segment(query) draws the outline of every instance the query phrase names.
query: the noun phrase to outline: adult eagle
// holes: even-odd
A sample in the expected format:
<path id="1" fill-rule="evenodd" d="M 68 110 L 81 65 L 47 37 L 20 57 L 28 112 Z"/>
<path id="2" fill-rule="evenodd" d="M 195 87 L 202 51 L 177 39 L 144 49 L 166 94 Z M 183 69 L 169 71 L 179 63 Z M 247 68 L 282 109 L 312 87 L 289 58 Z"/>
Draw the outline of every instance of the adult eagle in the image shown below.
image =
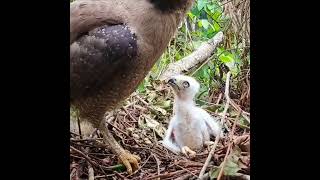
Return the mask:
<path id="1" fill-rule="evenodd" d="M 104 116 L 106 112 L 113 109 L 133 92 L 165 50 L 170 40 L 174 34 L 178 26 L 186 13 L 192 5 L 193 0 L 77 0 L 71 3 L 70 10 L 70 93 L 71 91 L 70 104 L 78 110 L 80 119 L 89 121 L 92 125 L 100 130 L 103 134 L 105 143 L 126 167 L 129 174 L 138 168 L 138 163 L 139 157 L 124 150 L 116 141 L 108 129 L 105 125 Z"/>

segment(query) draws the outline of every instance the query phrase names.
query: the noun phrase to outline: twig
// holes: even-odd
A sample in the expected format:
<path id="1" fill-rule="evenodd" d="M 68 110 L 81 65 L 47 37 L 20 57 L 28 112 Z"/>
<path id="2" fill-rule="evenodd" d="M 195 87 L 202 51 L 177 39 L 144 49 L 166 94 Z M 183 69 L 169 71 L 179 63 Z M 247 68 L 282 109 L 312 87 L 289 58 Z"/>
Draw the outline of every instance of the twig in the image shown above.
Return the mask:
<path id="1" fill-rule="evenodd" d="M 191 175 L 197 178 L 197 176 L 189 170 L 188 169 L 181 166 L 177 164 L 175 164 L 175 165 L 184 170 L 185 170 Z"/>
<path id="2" fill-rule="evenodd" d="M 219 104 L 222 97 L 222 93 L 219 93 L 218 99 L 217 100 L 215 104 L 216 105 L 218 105 Z"/>
<path id="3" fill-rule="evenodd" d="M 202 63 L 201 64 L 198 68 L 191 73 L 190 76 L 192 76 L 197 72 L 205 65 L 211 60 L 211 57 L 208 57 L 210 58 L 206 58 L 208 59 Z"/>
<path id="4" fill-rule="evenodd" d="M 103 175 L 95 176 L 95 179 L 105 178 L 114 176 L 116 174 L 106 174 L 108 175 Z"/>
<path id="5" fill-rule="evenodd" d="M 139 96 L 137 95 L 138 96 L 134 96 L 142 102 L 142 103 L 148 107 L 149 107 L 149 104 Z"/>
<path id="6" fill-rule="evenodd" d="M 94 180 L 94 171 L 91 165 L 88 163 L 88 180 Z"/>
<path id="7" fill-rule="evenodd" d="M 176 178 L 175 180 L 181 180 L 192 179 L 190 178 L 194 175 L 190 174 L 186 174 L 186 175 Z"/>
<path id="8" fill-rule="evenodd" d="M 111 126 L 121 133 L 128 137 L 129 138 L 133 138 L 125 132 L 120 129 L 114 125 L 108 122 L 106 123 L 110 125 L 111 125 Z"/>
<path id="9" fill-rule="evenodd" d="M 93 141 L 103 140 L 103 138 L 91 138 L 79 139 L 75 139 L 71 138 L 70 141 L 75 142 L 80 142 Z"/>
<path id="10" fill-rule="evenodd" d="M 186 172 L 186 170 L 181 170 L 177 171 L 169 173 L 161 174 L 151 177 L 145 179 L 145 180 L 149 180 L 158 178 L 162 178 L 171 177 L 175 175 L 181 173 L 179 174 Z"/>
<path id="11" fill-rule="evenodd" d="M 157 110 L 152 107 L 153 106 L 148 105 L 150 104 L 148 103 L 139 96 L 137 94 L 136 98 L 140 100 L 148 109 L 153 110 Z"/>
<path id="12" fill-rule="evenodd" d="M 239 173 L 238 174 L 237 172 L 236 177 L 239 177 L 243 179 L 244 180 L 250 180 L 250 175 L 243 174 Z"/>
<path id="13" fill-rule="evenodd" d="M 249 129 L 251 128 L 245 125 L 243 125 L 238 122 L 236 123 L 240 128 Z M 228 120 L 234 123 L 235 123 L 235 120 L 231 119 L 232 118 L 227 118 Z"/>
<path id="14" fill-rule="evenodd" d="M 80 136 L 80 135 L 71 131 L 70 132 L 70 133 L 76 136 Z"/>
<path id="15" fill-rule="evenodd" d="M 235 0 L 231 0 L 226 2 L 225 2 L 222 4 L 220 5 L 223 6 Z"/>
<path id="16" fill-rule="evenodd" d="M 77 155 L 70 154 L 70 156 L 76 158 L 81 159 L 85 159 L 83 157 L 75 156 Z"/>
<path id="17" fill-rule="evenodd" d="M 72 170 L 70 174 L 70 180 L 71 180 L 74 175 L 75 174 L 77 169 L 76 168 L 72 168 Z"/>
<path id="18" fill-rule="evenodd" d="M 98 165 L 89 158 L 89 157 L 79 150 L 75 148 L 72 146 L 70 146 L 71 149 L 79 154 L 83 157 L 92 165 L 96 165 L 96 166 Z"/>
<path id="19" fill-rule="evenodd" d="M 78 130 L 80 137 L 81 140 L 83 138 L 81 130 L 80 119 L 81 118 L 77 117 Z"/>
<path id="20" fill-rule="evenodd" d="M 128 179 L 127 178 L 121 174 L 115 171 L 114 170 L 115 175 L 124 180 Z"/>
<path id="21" fill-rule="evenodd" d="M 228 157 L 229 153 L 233 143 L 233 137 L 235 130 L 235 129 L 237 122 L 238 121 L 241 114 L 241 111 L 240 111 L 233 125 L 232 129 L 229 143 L 228 148 L 223 161 L 221 164 L 221 170 L 220 170 L 218 175 L 217 180 L 220 180 L 222 176 L 223 172 L 227 157 Z"/>
<path id="22" fill-rule="evenodd" d="M 218 107 L 222 106 L 222 105 L 208 102 L 200 99 L 196 99 L 196 100 L 207 104 L 213 106 L 218 106 Z"/>
<path id="23" fill-rule="evenodd" d="M 243 112 L 243 111 L 231 98 L 230 100 L 230 104 L 238 111 L 242 111 Z M 241 113 L 242 117 L 243 117 L 248 121 L 246 122 L 250 123 L 250 118 L 246 115 L 244 113 Z M 245 112 L 248 114 L 250 113 Z"/>
<path id="24" fill-rule="evenodd" d="M 231 74 L 230 70 L 227 74 L 225 89 L 225 93 L 224 93 L 226 100 L 226 104 L 224 108 L 223 114 L 222 115 L 221 124 L 224 125 L 227 111 L 229 107 L 230 99 L 229 94 L 230 78 Z M 199 179 L 202 179 L 207 167 L 208 166 L 211 159 L 215 151 L 217 145 L 220 138 L 220 133 L 219 133 L 216 138 L 213 146 L 210 152 L 209 153 L 205 163 L 203 167 L 200 172 L 199 177 Z"/>
<path id="25" fill-rule="evenodd" d="M 134 118 L 131 114 L 132 113 L 129 113 L 127 109 L 124 107 L 122 108 L 126 113 L 134 122 L 138 122 L 138 120 Z"/>
<path id="26" fill-rule="evenodd" d="M 153 156 L 156 162 L 157 166 L 157 175 L 160 175 L 160 166 L 159 168 L 160 164 L 160 160 L 155 156 L 156 155 L 152 153 Z M 157 179 L 160 180 L 160 178 Z"/>
<path id="27" fill-rule="evenodd" d="M 233 177 L 237 177 L 238 179 L 243 178 L 240 180 L 250 180 L 250 175 L 243 174 L 239 173 L 235 173 L 237 174 Z M 203 179 L 209 179 L 209 173 L 205 173 L 203 176 Z"/>
<path id="28" fill-rule="evenodd" d="M 112 170 L 126 167 L 122 164 L 118 164 L 116 165 L 110 166 L 106 166 L 100 165 L 101 168 L 105 170 Z"/>

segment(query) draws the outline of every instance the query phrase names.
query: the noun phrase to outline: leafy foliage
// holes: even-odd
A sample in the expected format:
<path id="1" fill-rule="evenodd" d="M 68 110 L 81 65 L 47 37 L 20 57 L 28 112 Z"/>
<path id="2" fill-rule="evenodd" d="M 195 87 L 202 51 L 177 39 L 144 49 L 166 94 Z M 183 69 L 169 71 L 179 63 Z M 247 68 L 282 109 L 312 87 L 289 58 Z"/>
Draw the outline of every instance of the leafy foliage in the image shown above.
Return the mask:
<path id="1" fill-rule="evenodd" d="M 242 47 L 240 45 L 245 44 L 249 45 L 249 43 L 245 43 L 242 41 L 250 41 L 244 37 L 234 35 L 242 33 L 238 32 L 234 32 L 233 26 L 237 26 L 233 22 L 232 16 L 225 12 L 225 6 L 229 4 L 229 2 L 223 2 L 223 4 L 217 0 L 197 0 L 192 9 L 187 13 L 187 17 L 175 37 L 171 42 L 167 50 L 153 68 L 149 76 L 140 84 L 138 92 L 145 93 L 146 88 L 150 87 L 150 81 L 156 80 L 159 76 L 166 68 L 168 64 L 173 62 L 178 61 L 192 52 L 204 42 L 211 38 L 220 31 L 223 31 L 226 36 L 222 45 L 218 47 L 214 55 L 199 68 L 192 71 L 190 75 L 194 76 L 201 84 L 200 92 L 198 95 L 198 99 L 208 101 L 211 94 L 214 96 L 222 92 L 226 74 L 229 69 L 232 73 L 235 86 L 232 87 L 235 93 L 233 94 L 238 99 L 244 91 L 244 81 L 243 74 L 248 71 L 250 63 L 249 60 L 250 53 L 248 47 L 250 46 Z M 248 98 L 243 101 L 249 101 Z"/>

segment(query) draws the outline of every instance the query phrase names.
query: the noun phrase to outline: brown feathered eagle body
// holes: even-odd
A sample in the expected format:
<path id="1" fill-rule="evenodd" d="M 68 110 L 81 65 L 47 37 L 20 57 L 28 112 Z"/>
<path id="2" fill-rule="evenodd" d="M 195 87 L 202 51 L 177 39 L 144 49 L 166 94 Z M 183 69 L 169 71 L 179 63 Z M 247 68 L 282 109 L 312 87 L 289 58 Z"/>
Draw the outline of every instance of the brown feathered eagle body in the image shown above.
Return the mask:
<path id="1" fill-rule="evenodd" d="M 186 11 L 190 6 L 191 2 L 182 4 L 181 7 L 173 7 L 167 11 L 159 9 L 147 0 L 84 0 L 79 0 L 71 5 L 70 28 L 71 43 L 70 50 L 70 75 L 71 103 L 80 109 L 80 116 L 87 119 L 92 119 L 95 126 L 99 124 L 102 116 L 106 111 L 111 110 L 121 101 L 127 97 L 133 92 L 165 50 L 171 38 L 174 34 Z M 95 29 L 88 32 L 90 26 Z"/>

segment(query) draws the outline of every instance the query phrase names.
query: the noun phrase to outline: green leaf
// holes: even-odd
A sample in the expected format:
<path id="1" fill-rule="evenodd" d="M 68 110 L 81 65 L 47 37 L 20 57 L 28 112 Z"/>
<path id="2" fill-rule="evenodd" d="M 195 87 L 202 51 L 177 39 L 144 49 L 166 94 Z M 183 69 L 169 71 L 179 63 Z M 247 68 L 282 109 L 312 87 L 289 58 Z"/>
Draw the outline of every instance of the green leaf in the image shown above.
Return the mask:
<path id="1" fill-rule="evenodd" d="M 209 24 L 208 20 L 204 19 L 202 21 L 201 19 L 201 23 L 203 27 L 203 28 L 207 30 L 209 26 L 210 22 Z"/>
<path id="2" fill-rule="evenodd" d="M 221 29 L 219 24 L 215 21 L 213 23 L 213 27 L 215 31 L 220 31 L 220 29 Z"/>
<path id="3" fill-rule="evenodd" d="M 191 19 L 192 21 L 195 16 L 193 13 L 189 12 L 187 14 L 190 19 Z"/>
<path id="4" fill-rule="evenodd" d="M 125 166 L 122 164 L 118 164 L 114 166 L 113 169 L 114 170 L 118 172 L 122 172 L 126 170 Z"/>
<path id="5" fill-rule="evenodd" d="M 241 168 L 239 168 L 238 164 L 232 161 L 226 161 L 226 163 L 224 169 L 224 175 L 231 176 L 235 176 L 240 169 L 241 171 Z"/>
<path id="6" fill-rule="evenodd" d="M 235 60 L 232 58 L 233 57 L 229 55 L 227 56 L 223 54 L 219 57 L 222 62 L 225 63 L 233 62 Z"/>
<path id="7" fill-rule="evenodd" d="M 219 21 L 221 18 L 221 13 L 220 12 L 216 12 L 213 14 L 213 18 L 215 21 Z"/>
<path id="8" fill-rule="evenodd" d="M 208 81 L 210 78 L 210 76 L 208 72 L 209 66 L 208 65 L 204 65 L 201 69 L 200 71 L 200 75 L 201 77 L 199 78 L 205 79 L 203 80 Z"/>
<path id="9" fill-rule="evenodd" d="M 215 4 L 208 4 L 207 7 L 211 12 L 213 12 L 216 6 Z"/>
<path id="10" fill-rule="evenodd" d="M 145 80 L 143 80 L 143 81 L 138 87 L 138 92 L 141 93 L 142 93 L 146 92 L 146 88 L 144 82 L 145 84 Z"/>
<path id="11" fill-rule="evenodd" d="M 239 147 L 235 147 L 232 153 L 227 159 L 225 164 L 224 171 L 224 175 L 231 176 L 237 175 L 236 174 L 240 169 L 241 171 L 241 169 L 238 164 L 239 160 L 239 157 L 241 153 L 241 149 Z"/>
<path id="12" fill-rule="evenodd" d="M 182 56 L 178 53 L 175 54 L 175 59 L 178 60 L 182 59 Z"/>
<path id="13" fill-rule="evenodd" d="M 203 9 L 205 6 L 207 2 L 204 0 L 198 0 L 197 4 L 198 2 L 197 7 L 197 8 L 199 11 Z"/>
<path id="14" fill-rule="evenodd" d="M 217 178 L 219 173 L 221 169 L 220 167 L 213 167 L 211 171 L 209 173 L 210 179 L 212 179 Z"/>
<path id="15" fill-rule="evenodd" d="M 248 122 L 245 118 L 241 117 L 240 116 L 239 123 L 241 125 L 246 126 L 250 126 L 250 122 L 249 124 Z"/>
<path id="16" fill-rule="evenodd" d="M 233 151 L 228 157 L 226 161 L 224 166 L 223 173 L 226 176 L 235 176 L 239 170 L 241 170 L 238 163 L 239 161 L 239 157 L 241 153 L 241 149 L 239 147 L 235 147 Z M 214 167 L 210 170 L 209 175 L 211 179 L 217 178 L 218 175 L 221 170 L 222 162 L 219 167 Z"/>

